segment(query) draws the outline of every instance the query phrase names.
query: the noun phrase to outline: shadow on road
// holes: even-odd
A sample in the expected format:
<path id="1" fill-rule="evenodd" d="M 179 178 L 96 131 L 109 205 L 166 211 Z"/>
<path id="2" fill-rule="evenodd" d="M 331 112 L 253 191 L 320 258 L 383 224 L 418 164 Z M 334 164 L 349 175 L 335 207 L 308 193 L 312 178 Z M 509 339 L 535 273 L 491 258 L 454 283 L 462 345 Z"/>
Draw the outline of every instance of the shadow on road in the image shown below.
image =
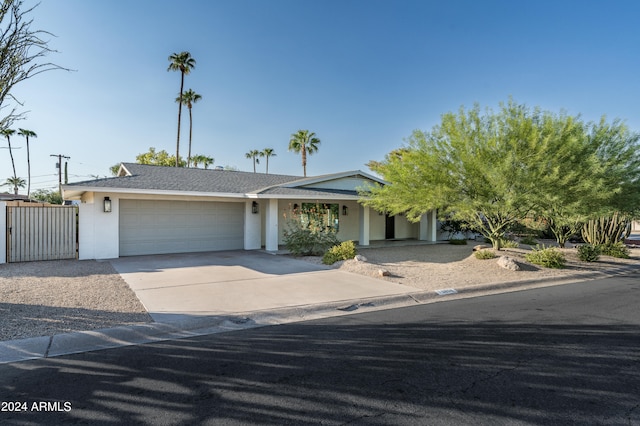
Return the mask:
<path id="1" fill-rule="evenodd" d="M 540 324 L 494 322 L 435 322 L 400 324 L 378 322 L 367 324 L 365 315 L 357 322 L 346 318 L 282 326 L 14 364 L 0 367 L 0 400 L 71 401 L 73 409 L 65 413 L 0 413 L 0 420 L 54 423 L 89 422 L 107 424 L 193 424 L 202 422 L 232 424 L 260 423 L 269 425 L 314 423 L 337 424 L 349 422 L 368 424 L 436 423 L 445 416 L 456 424 L 513 422 L 531 424 L 606 424 L 611 420 L 640 421 L 639 395 L 640 391 L 640 335 L 636 326 Z"/>

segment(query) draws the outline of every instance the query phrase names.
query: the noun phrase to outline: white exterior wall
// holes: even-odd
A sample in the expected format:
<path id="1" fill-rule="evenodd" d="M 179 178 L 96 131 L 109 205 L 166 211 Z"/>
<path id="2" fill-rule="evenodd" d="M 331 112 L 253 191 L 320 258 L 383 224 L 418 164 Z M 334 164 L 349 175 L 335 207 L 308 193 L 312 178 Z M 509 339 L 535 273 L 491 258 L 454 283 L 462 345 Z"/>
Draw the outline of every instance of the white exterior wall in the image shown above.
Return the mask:
<path id="1" fill-rule="evenodd" d="M 109 259 L 119 257 L 119 199 L 111 194 L 105 193 L 90 194 L 84 198 L 79 206 L 79 260 L 92 259 Z M 112 209 L 110 213 L 103 212 L 103 201 L 106 196 L 110 197 Z"/>
<path id="2" fill-rule="evenodd" d="M 6 210 L 7 202 L 0 202 L 0 264 L 6 263 L 7 254 L 6 249 L 7 243 L 6 245 L 7 239 L 7 223 L 6 219 L 7 217 Z"/>
<path id="3" fill-rule="evenodd" d="M 254 250 L 262 248 L 262 220 L 264 203 L 261 203 L 257 200 L 249 200 L 245 202 L 244 238 L 244 250 Z M 254 201 L 258 203 L 259 212 L 255 215 L 252 211 Z"/>
<path id="4" fill-rule="evenodd" d="M 395 224 L 395 238 L 401 239 L 408 238 L 418 238 L 419 234 L 419 224 L 408 221 L 405 215 L 396 215 L 394 220 Z"/>
<path id="5" fill-rule="evenodd" d="M 386 216 L 374 210 L 370 210 L 370 240 L 374 241 L 379 240 L 384 240 L 386 236 L 385 233 L 386 220 Z"/>

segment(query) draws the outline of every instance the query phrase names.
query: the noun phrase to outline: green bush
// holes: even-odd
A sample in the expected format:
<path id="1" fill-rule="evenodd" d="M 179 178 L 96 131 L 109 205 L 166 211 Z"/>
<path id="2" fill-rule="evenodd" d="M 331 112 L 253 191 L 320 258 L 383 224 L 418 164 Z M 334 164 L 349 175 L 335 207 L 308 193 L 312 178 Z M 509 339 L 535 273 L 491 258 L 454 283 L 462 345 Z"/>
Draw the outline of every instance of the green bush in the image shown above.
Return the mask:
<path id="1" fill-rule="evenodd" d="M 286 230 L 283 238 L 285 245 L 289 252 L 295 256 L 323 255 L 326 250 L 340 243 L 335 234 L 335 232 L 330 230 L 314 232 L 309 229 L 298 228 Z"/>
<path id="2" fill-rule="evenodd" d="M 466 239 L 462 239 L 452 238 L 453 239 L 449 239 L 449 244 L 456 245 L 467 245 L 467 241 Z"/>
<path id="3" fill-rule="evenodd" d="M 601 253 L 601 248 L 598 246 L 593 246 L 589 244 L 585 244 L 578 247 L 578 258 L 582 261 L 589 262 L 593 262 L 597 261 Z"/>
<path id="4" fill-rule="evenodd" d="M 519 247 L 519 243 L 517 241 L 509 239 L 502 239 L 501 242 L 501 247 L 504 248 L 517 248 Z"/>
<path id="5" fill-rule="evenodd" d="M 537 245 L 537 240 L 532 235 L 528 235 L 524 237 L 520 240 L 521 245 L 522 244 L 529 245 L 534 246 L 532 245 Z"/>
<path id="6" fill-rule="evenodd" d="M 603 255 L 611 256 L 612 257 L 628 259 L 630 254 L 628 247 L 624 243 L 619 241 L 615 243 L 603 244 L 598 247 Z"/>
<path id="7" fill-rule="evenodd" d="M 496 257 L 495 253 L 491 250 L 484 249 L 475 252 L 474 255 L 477 259 L 485 260 L 486 259 L 492 259 Z"/>
<path id="8" fill-rule="evenodd" d="M 533 250 L 533 251 L 525 255 L 526 260 L 534 264 L 549 268 L 563 268 L 566 262 L 565 255 L 555 248 L 537 245 Z"/>
<path id="9" fill-rule="evenodd" d="M 350 241 L 345 241 L 328 249 L 325 253 L 322 260 L 323 263 L 329 265 L 341 260 L 346 260 L 354 258 L 356 254 L 356 250 L 355 245 L 353 241 L 349 240 Z"/>

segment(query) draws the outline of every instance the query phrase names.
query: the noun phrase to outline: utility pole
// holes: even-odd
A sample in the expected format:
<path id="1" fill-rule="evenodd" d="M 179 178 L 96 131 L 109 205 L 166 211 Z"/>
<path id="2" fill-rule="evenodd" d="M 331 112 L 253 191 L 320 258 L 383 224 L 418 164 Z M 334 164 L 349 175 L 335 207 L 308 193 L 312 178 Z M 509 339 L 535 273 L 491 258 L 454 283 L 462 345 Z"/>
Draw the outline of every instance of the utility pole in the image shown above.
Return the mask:
<path id="1" fill-rule="evenodd" d="M 59 192 L 61 199 L 63 199 L 61 186 L 62 184 L 62 168 L 61 163 L 63 158 L 67 160 L 71 158 L 62 154 L 52 154 L 51 157 L 57 157 L 58 159 L 56 166 L 58 170 L 59 180 Z M 64 200 L 63 200 L 63 204 L 64 204 Z"/>

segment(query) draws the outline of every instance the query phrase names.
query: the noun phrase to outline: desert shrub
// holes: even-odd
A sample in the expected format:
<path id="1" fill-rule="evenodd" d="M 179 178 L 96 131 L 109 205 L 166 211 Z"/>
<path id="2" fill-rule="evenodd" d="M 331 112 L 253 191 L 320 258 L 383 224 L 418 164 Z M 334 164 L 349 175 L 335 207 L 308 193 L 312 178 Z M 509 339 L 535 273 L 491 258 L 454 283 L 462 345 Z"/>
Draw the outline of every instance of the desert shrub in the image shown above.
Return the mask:
<path id="1" fill-rule="evenodd" d="M 601 251 L 600 246 L 593 246 L 589 244 L 585 244 L 578 247 L 578 258 L 582 261 L 589 262 L 593 262 L 597 261 L 600 255 Z"/>
<path id="2" fill-rule="evenodd" d="M 341 260 L 346 260 L 354 258 L 356 255 L 356 250 L 355 245 L 353 241 L 349 240 L 341 243 L 328 249 L 325 253 L 322 260 L 323 263 L 329 265 Z"/>
<path id="3" fill-rule="evenodd" d="M 457 239 L 459 238 L 451 238 L 453 239 L 449 239 L 449 244 L 456 245 L 467 245 L 467 240 L 463 238 Z"/>
<path id="4" fill-rule="evenodd" d="M 475 252 L 474 255 L 477 259 L 485 260 L 488 259 L 492 259 L 496 257 L 495 253 L 493 251 L 484 249 L 486 250 L 480 250 Z"/>
<path id="5" fill-rule="evenodd" d="M 628 259 L 630 252 L 627 246 L 623 242 L 619 241 L 615 243 L 603 244 L 598 246 L 598 247 L 603 255 L 611 256 L 612 257 Z"/>
<path id="6" fill-rule="evenodd" d="M 336 236 L 336 228 L 325 226 L 322 219 L 319 215 L 310 213 L 305 215 L 303 221 L 299 211 L 294 209 L 292 210 L 284 233 L 283 240 L 286 247 L 292 255 L 299 256 L 315 255 L 319 256 L 322 255 L 330 248 L 341 243 Z"/>
<path id="7" fill-rule="evenodd" d="M 563 268 L 566 262 L 564 254 L 554 247 L 548 247 L 537 245 L 533 250 L 533 251 L 525 255 L 526 260 L 534 264 L 549 268 Z"/>
<path id="8" fill-rule="evenodd" d="M 517 248 L 519 247 L 519 243 L 517 241 L 509 239 L 502 239 L 501 242 L 501 247 L 504 248 Z"/>
<path id="9" fill-rule="evenodd" d="M 537 245 L 537 241 L 534 237 L 533 235 L 527 235 L 521 239 L 520 242 L 522 244 L 529 245 L 534 246 L 532 245 Z"/>

